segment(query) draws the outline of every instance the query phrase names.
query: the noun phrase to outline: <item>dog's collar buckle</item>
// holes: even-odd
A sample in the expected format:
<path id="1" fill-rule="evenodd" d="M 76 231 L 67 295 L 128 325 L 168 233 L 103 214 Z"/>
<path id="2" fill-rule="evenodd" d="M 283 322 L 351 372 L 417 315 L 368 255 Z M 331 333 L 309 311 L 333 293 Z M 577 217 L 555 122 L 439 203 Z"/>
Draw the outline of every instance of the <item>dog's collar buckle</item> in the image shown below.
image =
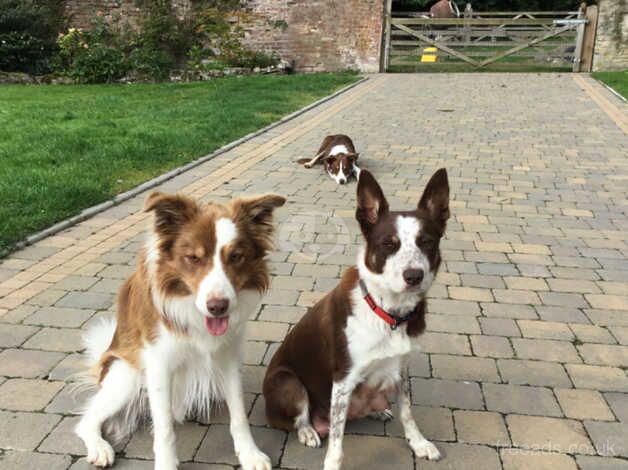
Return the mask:
<path id="1" fill-rule="evenodd" d="M 385 322 L 390 326 L 391 330 L 396 330 L 400 324 L 405 322 L 409 320 L 414 313 L 413 311 L 406 315 L 402 317 L 397 317 L 391 315 L 379 306 L 377 304 L 369 292 L 363 280 L 359 278 L 359 285 L 364 299 L 373 312 L 378 316 Z"/>

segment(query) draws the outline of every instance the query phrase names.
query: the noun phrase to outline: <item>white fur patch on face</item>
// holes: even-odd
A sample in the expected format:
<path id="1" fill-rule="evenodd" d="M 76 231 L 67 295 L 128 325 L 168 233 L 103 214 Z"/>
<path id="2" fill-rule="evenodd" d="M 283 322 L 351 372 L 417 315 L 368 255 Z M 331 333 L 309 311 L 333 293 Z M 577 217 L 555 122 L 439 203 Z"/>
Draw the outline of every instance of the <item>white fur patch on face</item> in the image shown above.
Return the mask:
<path id="1" fill-rule="evenodd" d="M 424 292 L 430 287 L 434 277 L 430 265 L 429 260 L 416 244 L 416 240 L 421 230 L 421 223 L 416 217 L 398 216 L 395 222 L 398 237 L 400 243 L 400 247 L 397 252 L 387 258 L 381 276 L 382 279 L 389 289 L 397 293 L 401 293 L 407 289 L 407 284 L 403 277 L 403 272 L 408 269 L 421 269 L 424 273 L 424 278 L 417 290 Z"/>
<path id="2" fill-rule="evenodd" d="M 338 173 L 335 176 L 332 172 L 328 171 L 329 176 L 334 180 L 337 184 L 346 183 L 348 178 L 345 174 L 341 165 Z"/>
<path id="3" fill-rule="evenodd" d="M 330 156 L 334 156 L 341 153 L 349 153 L 347 147 L 344 145 L 336 145 L 334 146 L 333 146 L 329 153 Z"/>
<path id="4" fill-rule="evenodd" d="M 198 310 L 208 316 L 207 302 L 211 297 L 225 299 L 229 300 L 230 309 L 235 306 L 236 300 L 236 292 L 225 272 L 221 257 L 222 248 L 232 242 L 237 237 L 237 228 L 233 221 L 227 218 L 221 218 L 216 221 L 215 227 L 216 233 L 216 244 L 213 259 L 213 266 L 206 276 L 201 282 L 199 288 L 195 301 L 195 305 Z"/>

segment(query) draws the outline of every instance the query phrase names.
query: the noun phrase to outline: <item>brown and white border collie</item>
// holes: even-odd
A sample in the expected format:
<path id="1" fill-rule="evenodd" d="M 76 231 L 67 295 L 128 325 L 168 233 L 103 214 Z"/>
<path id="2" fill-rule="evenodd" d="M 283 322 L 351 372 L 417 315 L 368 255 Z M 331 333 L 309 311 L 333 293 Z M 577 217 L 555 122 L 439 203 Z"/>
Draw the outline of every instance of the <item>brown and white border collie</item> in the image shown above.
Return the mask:
<path id="1" fill-rule="evenodd" d="M 154 214 L 145 250 L 140 254 L 137 269 L 126 282 L 119 293 L 117 319 L 92 328 L 86 336 L 86 346 L 92 363 L 91 376 L 99 386 L 75 430 L 86 446 L 88 462 L 101 467 L 113 465 L 114 449 L 103 437 L 102 431 L 116 440 L 132 433 L 148 406 L 154 432 L 155 470 L 175 470 L 178 464 L 173 423 L 193 414 L 208 415 L 213 401 L 224 398 L 230 413 L 230 425 L 235 451 L 244 470 L 271 470 L 271 461 L 257 447 L 252 437 L 245 409 L 240 371 L 240 360 L 245 324 L 269 284 L 269 271 L 264 257 L 272 247 L 272 212 L 286 202 L 282 196 L 274 195 L 235 199 L 225 205 L 215 203 L 203 204 L 183 196 L 155 193 L 147 198 L 145 210 Z"/>
<path id="2" fill-rule="evenodd" d="M 379 185 L 369 171 L 363 171 L 358 182 L 356 217 L 366 242 L 358 256 L 357 265 L 345 271 L 339 284 L 325 297 L 309 310 L 288 335 L 271 360 L 263 385 L 268 422 L 273 426 L 285 430 L 296 430 L 300 442 L 311 447 L 320 447 L 321 438 L 328 434 L 329 440 L 324 470 L 340 469 L 342 458 L 342 442 L 346 420 L 367 416 L 389 420 L 392 416 L 387 394 L 397 392 L 401 423 L 410 446 L 418 458 L 440 459 L 439 450 L 421 434 L 412 415 L 408 387 L 406 360 L 409 354 L 418 349 L 417 337 L 425 330 L 426 294 L 434 279 L 441 263 L 439 244 L 449 217 L 449 188 L 446 170 L 442 168 L 434 174 L 425 189 L 416 209 L 409 211 L 391 211 Z"/>
<path id="3" fill-rule="evenodd" d="M 356 152 L 352 141 L 348 136 L 340 134 L 341 135 L 328 135 L 323 141 L 316 155 L 311 159 L 301 159 L 297 162 L 303 164 L 306 168 L 310 168 L 318 163 L 324 163 L 326 173 L 338 184 L 345 184 L 354 173 L 358 180 L 360 171 L 356 163 L 360 154 Z"/>

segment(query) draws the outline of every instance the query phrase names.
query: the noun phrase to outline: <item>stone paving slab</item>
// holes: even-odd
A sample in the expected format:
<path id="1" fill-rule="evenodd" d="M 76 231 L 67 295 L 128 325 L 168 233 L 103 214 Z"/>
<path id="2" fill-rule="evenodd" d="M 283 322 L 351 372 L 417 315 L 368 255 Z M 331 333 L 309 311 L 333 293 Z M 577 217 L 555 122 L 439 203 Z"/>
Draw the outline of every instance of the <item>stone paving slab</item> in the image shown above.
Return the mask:
<path id="1" fill-rule="evenodd" d="M 243 369 L 246 397 L 254 435 L 279 469 L 320 469 L 325 450 L 304 448 L 294 436 L 267 427 L 260 388 L 265 368 L 287 331 L 319 297 L 332 288 L 343 269 L 354 263 L 361 236 L 354 220 L 355 182 L 339 187 L 318 170 L 306 170 L 293 161 L 313 154 L 326 133 L 349 133 L 361 154 L 362 166 L 377 175 L 393 207 L 413 207 L 428 177 L 441 165 L 448 168 L 452 190 L 452 217 L 442 246 L 444 263 L 430 295 L 427 333 L 423 337 L 423 351 L 410 361 L 413 410 L 421 430 L 441 448 L 446 458 L 437 463 L 415 460 L 404 441 L 400 423 L 363 420 L 347 425 L 345 468 L 606 470 L 628 468 L 628 166 L 627 107 L 589 77 L 557 74 L 377 75 L 350 91 L 165 183 L 161 189 L 222 201 L 238 195 L 275 191 L 288 196 L 289 203 L 278 211 L 277 250 L 271 254 L 273 285 L 256 312 L 252 312 Z M 86 394 L 72 395 L 74 374 L 81 369 L 81 333 L 101 317 L 115 314 L 115 293 L 134 265 L 147 220 L 141 195 L 8 257 L 0 263 L 0 469 L 87 470 L 83 447 L 70 431 Z M 187 422 L 176 430 L 183 470 L 227 470 L 237 466 L 224 409 L 208 423 Z M 152 469 L 150 430 L 140 430 L 120 447 L 116 469 Z"/>

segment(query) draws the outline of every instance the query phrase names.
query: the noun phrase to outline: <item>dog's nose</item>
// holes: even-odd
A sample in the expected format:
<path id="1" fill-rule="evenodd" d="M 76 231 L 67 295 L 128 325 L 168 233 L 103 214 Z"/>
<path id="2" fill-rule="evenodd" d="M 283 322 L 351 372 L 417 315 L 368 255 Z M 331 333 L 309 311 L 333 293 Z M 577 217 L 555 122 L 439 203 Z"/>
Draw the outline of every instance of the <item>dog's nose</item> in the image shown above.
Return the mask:
<path id="1" fill-rule="evenodd" d="M 403 278 L 405 282 L 409 285 L 414 286 L 418 285 L 422 282 L 424 275 L 423 269 L 408 269 L 403 272 Z"/>
<path id="2" fill-rule="evenodd" d="M 224 315 L 227 311 L 229 306 L 229 300 L 224 298 L 212 298 L 207 301 L 207 308 L 210 314 L 214 316 L 220 316 Z"/>
<path id="3" fill-rule="evenodd" d="M 346 180 L 344 179 L 340 179 L 339 181 L 339 185 L 340 184 L 342 185 L 346 183 Z"/>

